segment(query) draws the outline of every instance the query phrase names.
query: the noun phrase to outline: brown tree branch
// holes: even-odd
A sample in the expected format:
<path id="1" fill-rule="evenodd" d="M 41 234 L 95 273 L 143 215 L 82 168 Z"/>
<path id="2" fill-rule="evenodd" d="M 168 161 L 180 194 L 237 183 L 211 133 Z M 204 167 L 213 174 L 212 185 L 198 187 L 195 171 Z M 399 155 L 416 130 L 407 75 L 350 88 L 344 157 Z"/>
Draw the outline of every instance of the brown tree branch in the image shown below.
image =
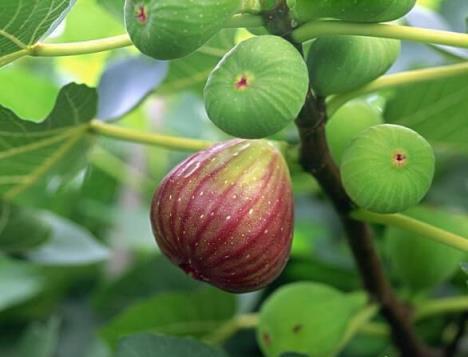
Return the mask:
<path id="1" fill-rule="evenodd" d="M 399 301 L 384 273 L 380 259 L 373 243 L 373 238 L 370 228 L 367 224 L 350 219 L 350 214 L 354 207 L 352 202 L 343 188 L 338 168 L 331 157 L 325 135 L 326 111 L 324 98 L 316 98 L 310 88 L 304 107 L 296 121 L 301 140 L 300 153 L 300 162 L 304 170 L 315 177 L 331 201 L 342 222 L 352 252 L 364 286 L 372 300 L 379 304 L 381 312 L 391 327 L 393 341 L 403 357 L 427 357 L 436 355 L 417 336 L 411 323 L 410 311 L 403 303 Z M 294 42 L 289 35 L 292 30 L 286 1 L 282 0 L 275 9 L 264 15 L 265 24 L 271 33 L 282 36 L 293 44 L 302 54 L 302 45 Z"/>
<path id="2" fill-rule="evenodd" d="M 338 169 L 331 157 L 325 137 L 325 131 L 326 113 L 324 100 L 320 98 L 315 98 L 310 91 L 306 103 L 296 122 L 301 137 L 300 162 L 303 168 L 317 179 L 322 188 L 332 202 L 341 220 L 364 286 L 372 300 L 379 304 L 381 312 L 391 327 L 393 341 L 404 357 L 425 357 L 434 355 L 417 336 L 411 324 L 410 312 L 403 303 L 399 301 L 385 276 L 381 262 L 375 248 L 371 231 L 367 224 L 350 219 L 349 213 L 353 210 L 353 205 L 343 188 Z"/>

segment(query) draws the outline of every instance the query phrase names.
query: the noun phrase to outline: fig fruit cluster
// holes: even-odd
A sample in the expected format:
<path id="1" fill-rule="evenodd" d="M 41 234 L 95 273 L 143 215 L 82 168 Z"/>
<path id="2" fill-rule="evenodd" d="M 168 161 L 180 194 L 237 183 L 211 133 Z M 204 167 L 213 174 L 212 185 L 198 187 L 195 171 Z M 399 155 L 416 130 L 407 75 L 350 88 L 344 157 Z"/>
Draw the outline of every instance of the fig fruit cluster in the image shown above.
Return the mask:
<path id="1" fill-rule="evenodd" d="M 277 277 L 288 260 L 292 238 L 293 220 L 293 199 L 288 169 L 281 153 L 270 142 L 263 140 L 232 140 L 194 154 L 173 169 L 161 183 L 153 198 L 151 214 L 151 222 L 160 249 L 174 263 L 194 278 L 211 284 L 225 290 L 238 293 L 260 289 Z"/>
<path id="2" fill-rule="evenodd" d="M 226 53 L 209 75 L 203 93 L 208 118 L 224 132 L 238 138 L 196 153 L 175 167 L 162 181 L 153 198 L 151 212 L 151 223 L 160 249 L 174 263 L 194 278 L 231 292 L 241 293 L 263 288 L 279 275 L 288 260 L 293 232 L 293 201 L 291 183 L 287 166 L 279 150 L 265 138 L 280 132 L 297 118 L 308 96 L 325 97 L 353 90 L 377 78 L 387 71 L 399 56 L 400 42 L 395 40 L 352 36 L 321 37 L 312 42 L 306 61 L 299 45 L 295 46 L 281 36 L 264 35 L 243 40 Z M 402 211 L 420 202 L 430 187 L 434 171 L 434 156 L 431 146 L 417 133 L 407 128 L 384 124 L 380 113 L 363 101 L 353 101 L 341 108 L 326 126 L 326 135 L 335 161 L 340 165 L 344 188 L 356 205 L 376 212 L 389 213 Z M 256 1 L 226 0 L 125 0 L 125 23 L 131 39 L 140 52 L 164 60 L 184 57 L 197 50 L 222 29 L 232 16 L 254 4 L 258 12 L 269 11 L 280 3 L 275 0 Z M 388 21 L 402 16 L 414 6 L 415 0 L 337 0 L 289 0 L 290 15 L 298 23 L 317 18 L 331 18 L 362 22 Z"/>

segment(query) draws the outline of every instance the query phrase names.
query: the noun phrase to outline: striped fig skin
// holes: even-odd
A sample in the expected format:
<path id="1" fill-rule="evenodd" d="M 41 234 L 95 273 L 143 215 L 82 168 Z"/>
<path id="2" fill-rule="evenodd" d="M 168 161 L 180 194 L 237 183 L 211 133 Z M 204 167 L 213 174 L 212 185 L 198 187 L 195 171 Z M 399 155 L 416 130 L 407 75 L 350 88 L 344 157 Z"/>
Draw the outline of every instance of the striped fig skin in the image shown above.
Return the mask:
<path id="1" fill-rule="evenodd" d="M 264 140 L 232 140 L 199 152 L 188 158 L 172 170 L 162 181 L 153 198 L 151 213 L 151 221 L 156 240 L 161 250 L 174 263 L 195 279 L 207 282 L 223 290 L 238 293 L 252 291 L 265 287 L 281 273 L 289 257 L 293 227 L 293 197 L 288 169 L 281 153 L 270 143 Z"/>

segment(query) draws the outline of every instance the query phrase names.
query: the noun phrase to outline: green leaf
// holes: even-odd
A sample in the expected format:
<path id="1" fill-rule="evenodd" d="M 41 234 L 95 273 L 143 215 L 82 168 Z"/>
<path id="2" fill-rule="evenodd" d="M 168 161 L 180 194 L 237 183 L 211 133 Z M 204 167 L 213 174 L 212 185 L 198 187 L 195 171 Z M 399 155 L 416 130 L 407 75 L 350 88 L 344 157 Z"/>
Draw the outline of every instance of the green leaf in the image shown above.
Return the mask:
<path id="1" fill-rule="evenodd" d="M 97 3 L 112 14 L 112 15 L 123 22 L 123 18 L 124 0 L 97 0 Z"/>
<path id="2" fill-rule="evenodd" d="M 54 106 L 54 99 L 59 91 L 59 87 L 46 77 L 37 73 L 18 66 L 9 66 L 0 70 L 0 82 L 4 88 L 13 88 L 16 90 L 6 90 L 0 91 L 0 104 L 14 111 L 18 116 L 38 121 L 46 116 Z"/>
<path id="3" fill-rule="evenodd" d="M 110 322 L 102 331 L 103 337 L 112 344 L 116 343 L 119 338 L 134 333 L 150 331 L 160 333 L 174 335 L 189 335 L 197 337 L 205 336 L 222 325 L 234 315 L 236 308 L 235 296 L 212 288 L 208 288 L 189 293 L 164 293 L 143 301 L 130 307 Z"/>
<path id="4" fill-rule="evenodd" d="M 30 325 L 21 339 L 18 348 L 18 353 L 17 357 L 28 357 L 32 356 L 37 357 L 53 357 L 57 346 L 60 332 L 59 328 L 60 324 L 57 318 L 52 318 L 46 323 L 33 323 Z"/>
<path id="5" fill-rule="evenodd" d="M 27 253 L 28 259 L 39 264 L 51 266 L 58 265 L 63 266 L 92 264 L 103 261 L 108 258 L 109 252 L 107 248 L 95 240 L 89 232 L 77 225 L 61 217 L 45 212 L 41 214 L 42 219 L 50 225 L 52 231 L 49 241 L 36 249 Z"/>
<path id="6" fill-rule="evenodd" d="M 119 344 L 116 357 L 188 357 L 225 357 L 227 356 L 223 351 L 205 345 L 192 338 L 186 338 L 167 336 L 162 336 L 147 334 L 139 334 L 123 338 Z"/>
<path id="7" fill-rule="evenodd" d="M 466 114 L 468 110 L 468 95 L 467 76 L 460 76 L 455 78 L 443 79 L 424 83 L 407 85 L 399 88 L 388 102 L 385 112 L 385 119 L 389 122 L 409 127 L 418 132 L 433 144 L 446 144 L 453 145 L 457 148 L 467 148 L 468 127 L 466 123 Z"/>
<path id="8" fill-rule="evenodd" d="M 114 315 L 118 312 L 122 311 L 124 307 L 144 298 L 148 298 L 158 293 L 166 292 L 189 291 L 194 289 L 200 284 L 189 277 L 180 269 L 163 256 L 158 256 L 148 260 L 144 261 L 136 265 L 128 272 L 118 280 L 100 289 L 96 295 L 94 300 L 98 309 L 106 315 Z"/>
<path id="9" fill-rule="evenodd" d="M 88 129 L 88 123 L 96 115 L 97 96 L 95 90 L 82 85 L 70 84 L 60 90 L 54 109 L 43 122 L 38 124 L 22 120 L 10 110 L 0 106 L 0 197 L 10 199 L 29 188 L 47 175 L 59 172 L 69 173 L 71 167 L 75 167 L 82 162 L 89 145 L 89 138 L 86 134 Z"/>
<path id="10" fill-rule="evenodd" d="M 0 13 L 0 67 L 20 56 L 27 51 L 28 47 L 34 44 L 44 36 L 52 31 L 58 25 L 65 15 L 68 10 L 73 6 L 75 0 L 31 0 L 27 1 L 9 0 L 2 0 L 2 10 Z"/>
<path id="11" fill-rule="evenodd" d="M 226 29 L 221 31 L 205 45 L 193 54 L 183 58 L 171 61 L 168 76 L 157 92 L 164 95 L 176 93 L 185 90 L 195 90 L 201 92 L 209 74 L 226 52 L 234 46 L 234 39 L 236 30 Z"/>
<path id="12" fill-rule="evenodd" d="M 23 302 L 35 296 L 42 290 L 44 281 L 37 268 L 29 264 L 12 260 L 0 255 L 0 311 Z"/>
<path id="13" fill-rule="evenodd" d="M 25 207 L 21 207 L 5 202 L 0 202 L 0 251 L 11 253 L 18 253 L 35 247 L 46 241 L 49 237 L 51 232 L 51 227 L 32 210 Z"/>

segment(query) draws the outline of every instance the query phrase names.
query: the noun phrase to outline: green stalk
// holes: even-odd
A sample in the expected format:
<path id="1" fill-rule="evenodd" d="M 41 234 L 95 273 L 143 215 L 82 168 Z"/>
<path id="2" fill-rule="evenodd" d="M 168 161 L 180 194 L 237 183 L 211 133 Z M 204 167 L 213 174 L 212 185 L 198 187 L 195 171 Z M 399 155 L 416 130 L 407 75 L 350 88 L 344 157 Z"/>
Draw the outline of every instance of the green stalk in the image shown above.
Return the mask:
<path id="1" fill-rule="evenodd" d="M 380 214 L 371 212 L 364 210 L 357 210 L 352 213 L 352 217 L 358 220 L 370 223 L 377 223 L 397 227 L 431 239 L 435 241 L 463 251 L 468 253 L 468 239 L 423 222 L 402 214 Z"/>
<path id="2" fill-rule="evenodd" d="M 131 46 L 132 44 L 130 37 L 126 34 L 100 39 L 77 42 L 65 43 L 59 44 L 39 43 L 29 48 L 28 55 L 33 56 L 50 57 L 79 55 L 95 53 L 101 52 L 124 47 Z"/>
<path id="3" fill-rule="evenodd" d="M 307 23 L 292 32 L 292 38 L 298 42 L 304 42 L 321 36 L 342 35 L 357 35 L 373 37 L 379 37 L 413 41 L 420 42 L 468 48 L 468 34 L 428 29 L 389 24 L 348 23 L 348 22 L 332 20 L 320 20 Z"/>
<path id="4" fill-rule="evenodd" d="M 228 321 L 223 325 L 211 334 L 204 339 L 207 343 L 214 345 L 220 344 L 228 339 L 235 334 L 238 330 L 245 329 L 254 328 L 258 325 L 258 321 L 259 317 L 258 314 L 246 314 L 242 315 L 239 315 Z"/>
<path id="5" fill-rule="evenodd" d="M 468 62 L 464 62 L 456 64 L 408 71 L 384 76 L 366 85 L 349 92 L 330 97 L 327 102 L 327 110 L 330 117 L 343 105 L 351 99 L 358 97 L 381 90 L 387 89 L 404 85 L 420 83 L 468 74 Z"/>
<path id="6" fill-rule="evenodd" d="M 215 142 L 192 139 L 156 134 L 143 132 L 136 130 L 121 127 L 114 125 L 108 124 L 98 120 L 93 120 L 90 124 L 89 129 L 94 133 L 113 138 L 136 143 L 154 145 L 168 149 L 184 151 L 197 151 L 205 149 L 215 144 Z"/>
<path id="7" fill-rule="evenodd" d="M 377 305 L 374 304 L 367 306 L 360 311 L 352 318 L 347 327 L 343 337 L 339 345 L 336 349 L 336 352 L 338 352 L 345 348 L 345 347 L 360 330 L 369 323 L 372 318 L 377 314 L 379 309 Z"/>
<path id="8" fill-rule="evenodd" d="M 463 311 L 468 311 L 468 296 L 459 296 L 455 297 L 440 299 L 429 301 L 423 304 L 416 310 L 415 315 L 415 320 L 420 320 L 431 316 L 438 315 L 444 313 L 451 313 Z"/>

